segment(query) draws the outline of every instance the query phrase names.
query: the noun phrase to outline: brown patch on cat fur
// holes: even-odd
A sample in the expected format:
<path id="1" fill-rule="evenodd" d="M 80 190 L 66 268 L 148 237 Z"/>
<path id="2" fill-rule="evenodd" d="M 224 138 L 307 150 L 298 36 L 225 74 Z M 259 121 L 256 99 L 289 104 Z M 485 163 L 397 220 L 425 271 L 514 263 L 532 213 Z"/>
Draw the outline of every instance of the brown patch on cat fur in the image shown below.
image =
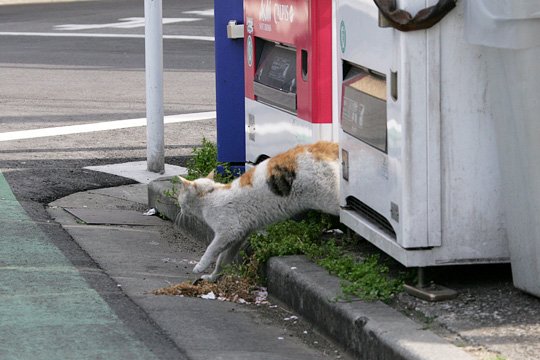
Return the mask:
<path id="1" fill-rule="evenodd" d="M 280 196 L 288 196 L 292 188 L 292 185 L 296 177 L 297 163 L 297 158 L 301 153 L 310 152 L 317 161 L 335 161 L 338 157 L 338 144 L 325 141 L 320 141 L 309 145 L 299 145 L 284 153 L 277 155 L 269 160 L 268 167 L 268 174 L 267 183 L 271 191 Z"/>
<path id="2" fill-rule="evenodd" d="M 251 186 L 252 186 L 253 182 L 253 176 L 255 169 L 255 167 L 252 167 L 247 171 L 240 177 L 239 182 L 240 187 Z"/>
<path id="3" fill-rule="evenodd" d="M 324 141 L 320 141 L 310 145 L 308 145 L 308 151 L 312 153 L 315 159 L 321 161 L 334 161 L 338 159 L 339 155 L 339 147 L 337 143 L 330 142 Z"/>

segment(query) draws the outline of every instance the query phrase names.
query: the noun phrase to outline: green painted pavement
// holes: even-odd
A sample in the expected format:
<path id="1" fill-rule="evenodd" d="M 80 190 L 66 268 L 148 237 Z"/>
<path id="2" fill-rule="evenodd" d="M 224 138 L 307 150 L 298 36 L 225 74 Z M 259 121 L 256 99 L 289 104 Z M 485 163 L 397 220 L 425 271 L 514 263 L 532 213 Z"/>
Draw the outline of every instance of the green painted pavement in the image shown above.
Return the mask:
<path id="1" fill-rule="evenodd" d="M 114 313 L 96 291 L 89 286 L 77 270 L 61 252 L 58 248 L 49 242 L 46 236 L 28 216 L 16 199 L 3 175 L 0 174 L 0 359 L 5 360 L 41 359 L 45 360 L 72 359 L 155 359 L 154 355 L 131 332 Z"/>

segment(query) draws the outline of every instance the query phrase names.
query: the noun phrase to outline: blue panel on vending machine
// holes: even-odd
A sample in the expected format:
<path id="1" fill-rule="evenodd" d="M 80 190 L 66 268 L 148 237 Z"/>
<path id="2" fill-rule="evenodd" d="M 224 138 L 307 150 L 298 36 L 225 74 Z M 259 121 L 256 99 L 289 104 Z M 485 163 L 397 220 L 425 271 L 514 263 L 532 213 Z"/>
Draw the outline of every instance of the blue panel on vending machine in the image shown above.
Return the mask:
<path id="1" fill-rule="evenodd" d="M 215 32 L 216 85 L 217 137 L 218 161 L 231 163 L 238 165 L 245 163 L 245 129 L 244 120 L 245 116 L 244 101 L 244 87 L 243 38 L 227 38 L 227 26 L 230 20 L 236 20 L 239 24 L 243 23 L 243 0 L 221 0 L 214 2 Z"/>

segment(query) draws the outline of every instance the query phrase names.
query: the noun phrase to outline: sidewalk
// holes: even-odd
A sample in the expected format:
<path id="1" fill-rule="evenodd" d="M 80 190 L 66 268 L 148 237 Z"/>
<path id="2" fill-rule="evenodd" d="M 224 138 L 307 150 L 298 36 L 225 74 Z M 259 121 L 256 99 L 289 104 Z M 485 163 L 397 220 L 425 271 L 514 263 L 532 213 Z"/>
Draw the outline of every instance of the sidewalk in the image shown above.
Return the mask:
<path id="1" fill-rule="evenodd" d="M 49 213 L 118 285 L 125 294 L 142 309 L 189 359 L 238 359 L 253 360 L 292 359 L 348 359 L 337 347 L 313 331 L 311 326 L 304 321 L 285 321 L 291 313 L 280 306 L 275 307 L 248 305 L 186 297 L 152 295 L 152 291 L 172 284 L 195 279 L 191 269 L 204 251 L 204 246 L 177 232 L 169 221 L 162 220 L 156 216 L 142 216 L 147 207 L 147 186 L 143 184 L 132 185 L 77 193 L 58 200 L 49 205 Z"/>

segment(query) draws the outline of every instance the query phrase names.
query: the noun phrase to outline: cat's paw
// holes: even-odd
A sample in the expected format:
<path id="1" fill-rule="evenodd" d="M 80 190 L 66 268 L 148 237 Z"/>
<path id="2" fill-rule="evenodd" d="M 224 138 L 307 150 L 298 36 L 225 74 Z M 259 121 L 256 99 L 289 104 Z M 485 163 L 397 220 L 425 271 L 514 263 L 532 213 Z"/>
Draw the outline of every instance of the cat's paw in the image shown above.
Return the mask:
<path id="1" fill-rule="evenodd" d="M 201 262 L 198 262 L 194 268 L 193 268 L 192 272 L 196 274 L 203 272 L 207 267 L 208 266 Z"/>
<path id="2" fill-rule="evenodd" d="M 201 278 L 202 279 L 213 283 L 217 281 L 217 279 L 221 276 L 218 274 L 204 274 L 206 275 L 202 275 Z"/>

